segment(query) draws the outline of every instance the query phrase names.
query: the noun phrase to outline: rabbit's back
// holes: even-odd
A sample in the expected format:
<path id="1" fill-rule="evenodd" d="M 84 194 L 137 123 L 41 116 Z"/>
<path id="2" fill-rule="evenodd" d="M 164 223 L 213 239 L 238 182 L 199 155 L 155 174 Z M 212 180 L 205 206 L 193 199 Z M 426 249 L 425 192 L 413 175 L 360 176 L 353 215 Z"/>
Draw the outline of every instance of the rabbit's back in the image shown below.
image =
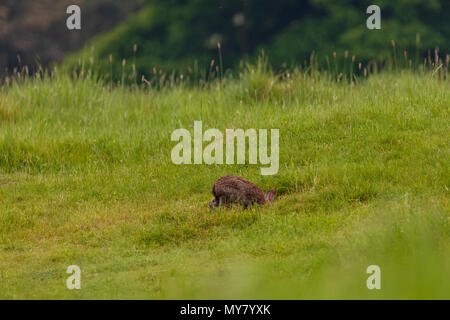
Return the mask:
<path id="1" fill-rule="evenodd" d="M 253 183 L 245 179 L 240 177 L 227 175 L 219 179 L 213 184 L 211 192 L 217 198 L 223 197 L 227 198 L 230 202 L 236 202 L 243 201 L 256 202 L 260 204 L 265 204 L 265 199 L 264 192 L 257 186 Z"/>

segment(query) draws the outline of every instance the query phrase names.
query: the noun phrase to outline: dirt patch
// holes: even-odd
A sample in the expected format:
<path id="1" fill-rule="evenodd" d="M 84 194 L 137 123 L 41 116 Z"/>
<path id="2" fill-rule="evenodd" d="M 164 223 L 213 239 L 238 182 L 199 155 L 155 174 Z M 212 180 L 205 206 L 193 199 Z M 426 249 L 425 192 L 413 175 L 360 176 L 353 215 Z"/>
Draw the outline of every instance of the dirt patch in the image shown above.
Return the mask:
<path id="1" fill-rule="evenodd" d="M 20 70 L 22 66 L 28 66 L 31 72 L 35 69 L 37 59 L 43 67 L 54 61 L 60 62 L 69 53 L 82 48 L 85 43 L 95 35 L 111 29 L 130 14 L 140 8 L 140 3 L 134 0 L 130 1 L 98 0 L 93 1 L 81 0 L 61 0 L 57 1 L 51 0 L 5 0 L 0 2 L 0 74 L 6 70 L 11 73 L 15 67 Z M 77 32 L 69 32 L 66 27 L 66 7 L 74 4 L 80 6 L 82 11 L 82 30 Z"/>

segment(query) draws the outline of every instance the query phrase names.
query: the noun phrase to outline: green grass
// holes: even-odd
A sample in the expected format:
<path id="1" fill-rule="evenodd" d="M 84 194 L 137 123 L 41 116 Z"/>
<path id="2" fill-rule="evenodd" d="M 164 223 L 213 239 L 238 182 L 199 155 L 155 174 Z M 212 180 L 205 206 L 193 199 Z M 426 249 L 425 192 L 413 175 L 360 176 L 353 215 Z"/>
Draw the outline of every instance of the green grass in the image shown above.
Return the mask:
<path id="1" fill-rule="evenodd" d="M 322 75 L 298 72 L 277 77 L 263 68 L 252 68 L 238 79 L 212 83 L 204 88 L 179 85 L 159 90 L 134 87 L 114 87 L 88 78 L 72 80 L 64 76 L 18 81 L 0 89 L 0 299 L 157 298 L 263 298 L 283 299 L 316 298 L 411 299 L 450 299 L 449 126 L 450 86 L 448 80 L 439 80 L 430 73 L 415 74 L 408 71 L 377 74 L 357 83 L 335 82 Z M 174 165 L 171 161 L 171 131 L 181 127 L 192 129 L 194 120 L 202 120 L 204 129 L 211 128 L 280 128 L 280 170 L 276 176 L 260 176 L 259 165 Z M 215 180 L 225 174 L 242 175 L 264 188 L 274 187 L 279 195 L 274 203 L 244 211 L 240 209 L 209 211 L 210 187 Z M 67 267 L 74 264 L 82 269 L 82 289 L 70 291 L 65 287 Z M 368 290 L 366 268 L 373 264 L 381 266 L 381 290 Z"/>

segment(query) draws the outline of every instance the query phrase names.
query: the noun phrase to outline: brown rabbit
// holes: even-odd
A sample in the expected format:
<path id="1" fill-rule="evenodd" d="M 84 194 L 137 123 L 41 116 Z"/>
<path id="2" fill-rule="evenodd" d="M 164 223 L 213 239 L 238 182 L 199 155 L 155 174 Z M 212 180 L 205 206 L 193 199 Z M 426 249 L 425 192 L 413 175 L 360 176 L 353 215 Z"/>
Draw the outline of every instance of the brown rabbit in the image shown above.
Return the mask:
<path id="1" fill-rule="evenodd" d="M 234 203 L 240 203 L 245 209 L 250 205 L 257 203 L 262 205 L 273 200 L 275 196 L 275 190 L 269 190 L 266 194 L 257 186 L 253 183 L 241 177 L 226 175 L 217 180 L 213 185 L 211 191 L 214 197 L 212 201 L 208 203 L 211 210 L 213 210 L 219 206 L 224 206 L 230 207 Z"/>

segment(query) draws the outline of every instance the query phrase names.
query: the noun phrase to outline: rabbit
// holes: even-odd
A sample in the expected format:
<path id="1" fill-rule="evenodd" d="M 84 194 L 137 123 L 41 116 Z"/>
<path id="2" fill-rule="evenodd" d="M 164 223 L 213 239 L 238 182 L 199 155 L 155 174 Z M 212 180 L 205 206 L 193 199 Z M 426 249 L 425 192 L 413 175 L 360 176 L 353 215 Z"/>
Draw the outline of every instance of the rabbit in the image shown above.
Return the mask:
<path id="1" fill-rule="evenodd" d="M 226 175 L 217 180 L 213 185 L 211 191 L 214 197 L 212 201 L 209 202 L 210 209 L 213 210 L 217 207 L 222 206 L 230 207 L 234 202 L 242 205 L 245 210 L 251 204 L 257 203 L 263 205 L 273 200 L 275 196 L 275 190 L 270 190 L 265 193 L 257 186 L 253 183 L 241 177 Z"/>

